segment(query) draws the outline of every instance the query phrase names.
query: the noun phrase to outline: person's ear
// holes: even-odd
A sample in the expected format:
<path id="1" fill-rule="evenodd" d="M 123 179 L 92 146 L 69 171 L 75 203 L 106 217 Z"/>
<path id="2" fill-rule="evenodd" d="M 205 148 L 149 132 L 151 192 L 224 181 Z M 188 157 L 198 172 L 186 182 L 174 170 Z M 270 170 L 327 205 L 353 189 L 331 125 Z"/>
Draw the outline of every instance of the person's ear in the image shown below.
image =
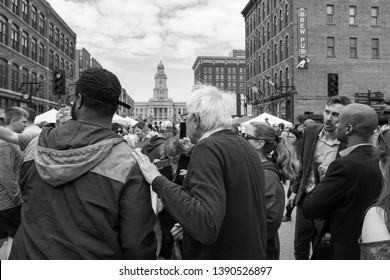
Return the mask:
<path id="1" fill-rule="evenodd" d="M 257 140 L 256 143 L 256 150 L 260 150 L 263 149 L 264 145 L 265 145 L 265 141 L 263 140 Z"/>
<path id="2" fill-rule="evenodd" d="M 349 124 L 351 125 L 348 125 L 345 131 L 345 132 L 347 135 L 351 135 L 353 131 L 353 125 Z"/>

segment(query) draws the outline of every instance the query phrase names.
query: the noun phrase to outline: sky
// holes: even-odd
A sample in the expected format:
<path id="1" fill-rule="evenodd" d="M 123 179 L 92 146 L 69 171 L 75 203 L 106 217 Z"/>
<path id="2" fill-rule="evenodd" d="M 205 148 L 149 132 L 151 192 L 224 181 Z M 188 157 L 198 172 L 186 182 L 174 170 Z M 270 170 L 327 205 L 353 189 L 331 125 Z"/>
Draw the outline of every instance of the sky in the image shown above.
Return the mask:
<path id="1" fill-rule="evenodd" d="M 153 97 L 154 79 L 159 61 L 163 62 L 167 76 L 168 96 L 175 102 L 187 101 L 194 82 L 193 65 L 197 56 L 227 56 L 232 49 L 245 49 L 245 30 L 244 19 L 241 12 L 250 0 L 48 0 L 51 6 L 77 35 L 76 49 L 85 48 L 103 67 L 117 75 L 123 87 L 135 102 L 147 101 Z"/>

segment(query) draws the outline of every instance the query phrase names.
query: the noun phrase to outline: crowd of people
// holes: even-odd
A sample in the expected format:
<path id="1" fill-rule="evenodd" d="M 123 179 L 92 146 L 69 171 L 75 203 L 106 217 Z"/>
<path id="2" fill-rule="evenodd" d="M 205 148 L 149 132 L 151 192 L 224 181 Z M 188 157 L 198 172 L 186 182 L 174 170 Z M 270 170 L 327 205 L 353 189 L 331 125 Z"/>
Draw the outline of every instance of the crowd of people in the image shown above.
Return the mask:
<path id="1" fill-rule="evenodd" d="M 279 228 L 282 222 L 292 221 L 292 210 L 296 208 L 294 243 L 294 255 L 297 260 L 320 259 L 390 259 L 390 168 L 389 157 L 390 141 L 389 126 L 378 127 L 378 116 L 370 106 L 354 103 L 344 96 L 332 96 L 325 105 L 323 123 L 309 119 L 292 127 L 285 127 L 285 123 L 253 122 L 243 128 L 232 120 L 234 101 L 231 95 L 211 86 L 196 85 L 186 104 L 186 113 L 181 116 L 186 125 L 186 138 L 180 139 L 177 125 L 169 120 L 153 125 L 141 120 L 132 128 L 111 122 L 118 107 L 121 85 L 116 76 L 108 70 L 93 68 L 83 72 L 76 84 L 75 93 L 68 96 L 71 106 L 60 108 L 55 126 L 42 128 L 34 125 L 35 112 L 30 108 L 9 107 L 5 112 L 4 127 L 0 127 L 0 233 L 3 241 L 0 259 L 259 259 L 278 260 L 280 256 Z"/>

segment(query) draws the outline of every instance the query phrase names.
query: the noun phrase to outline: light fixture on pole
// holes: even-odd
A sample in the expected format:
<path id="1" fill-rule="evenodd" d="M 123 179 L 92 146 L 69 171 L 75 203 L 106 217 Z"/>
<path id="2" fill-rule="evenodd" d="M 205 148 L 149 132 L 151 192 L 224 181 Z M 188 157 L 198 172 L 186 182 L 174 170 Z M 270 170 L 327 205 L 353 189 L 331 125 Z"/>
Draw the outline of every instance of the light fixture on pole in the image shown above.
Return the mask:
<path id="1" fill-rule="evenodd" d="M 33 85 L 38 85 L 38 86 L 35 91 L 36 94 L 39 95 L 42 93 L 43 93 L 43 87 L 41 82 L 22 82 L 18 90 L 22 95 L 22 101 L 28 103 L 29 108 L 30 107 L 32 102 L 33 90 Z M 27 84 L 29 87 L 29 91 L 26 87 Z"/>

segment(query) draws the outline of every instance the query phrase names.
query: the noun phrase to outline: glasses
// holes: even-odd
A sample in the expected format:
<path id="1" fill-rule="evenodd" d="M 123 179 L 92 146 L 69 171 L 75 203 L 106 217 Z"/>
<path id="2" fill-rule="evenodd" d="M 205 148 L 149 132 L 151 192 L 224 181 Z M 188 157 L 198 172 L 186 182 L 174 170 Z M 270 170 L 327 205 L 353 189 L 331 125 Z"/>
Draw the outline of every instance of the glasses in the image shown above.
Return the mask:
<path id="1" fill-rule="evenodd" d="M 241 135 L 244 139 L 249 140 L 259 140 L 259 139 L 253 136 L 246 133 L 242 133 L 242 135 Z"/>
<path id="2" fill-rule="evenodd" d="M 119 134 L 123 134 L 123 130 L 117 130 L 116 132 Z"/>
<path id="3" fill-rule="evenodd" d="M 76 100 L 78 96 L 78 93 L 73 94 L 69 95 L 67 99 L 68 99 L 68 102 L 73 105 L 73 104 Z"/>

